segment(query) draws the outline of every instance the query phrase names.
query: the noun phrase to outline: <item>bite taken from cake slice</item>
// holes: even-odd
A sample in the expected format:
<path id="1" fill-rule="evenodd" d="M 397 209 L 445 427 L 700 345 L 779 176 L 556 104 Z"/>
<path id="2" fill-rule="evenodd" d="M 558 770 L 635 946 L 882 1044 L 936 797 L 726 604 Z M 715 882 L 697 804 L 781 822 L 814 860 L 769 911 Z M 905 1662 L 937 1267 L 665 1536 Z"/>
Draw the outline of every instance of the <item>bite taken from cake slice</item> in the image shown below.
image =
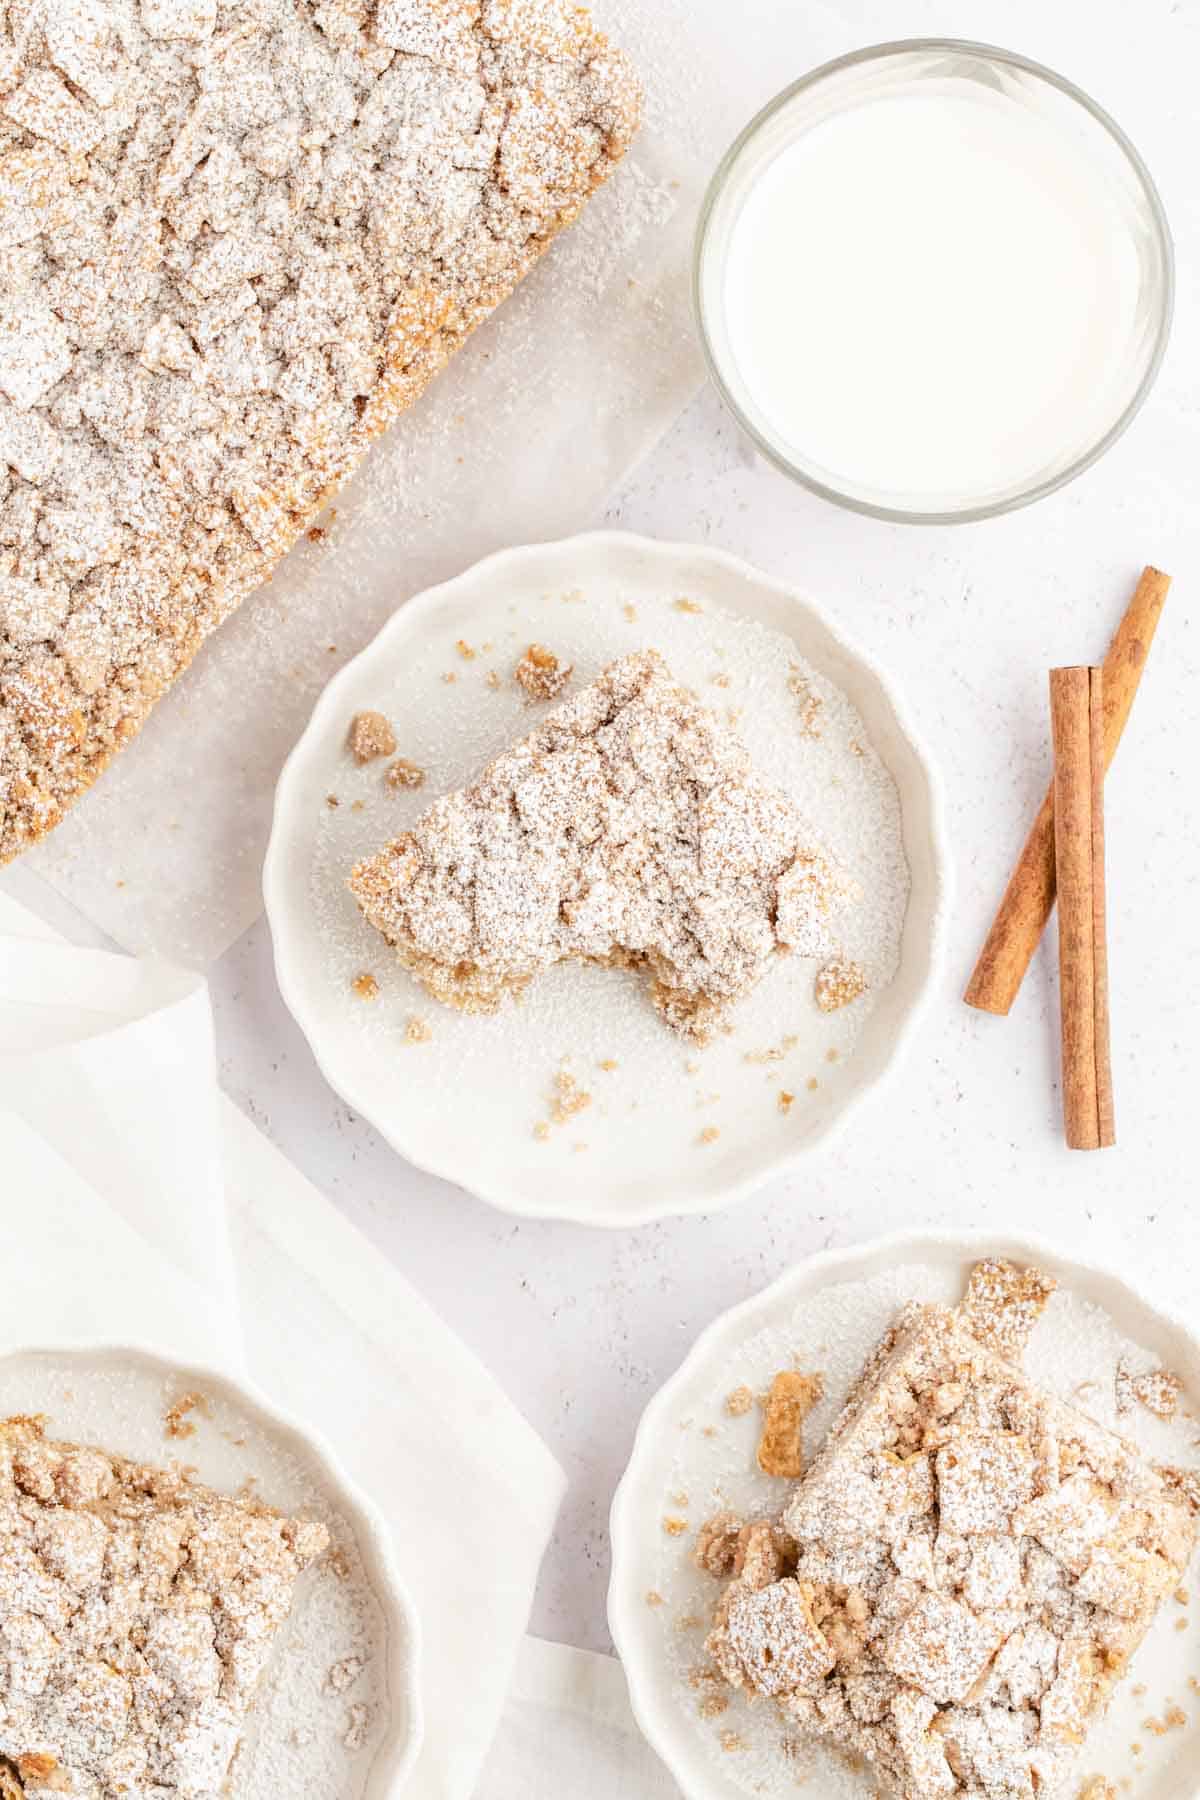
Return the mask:
<path id="1" fill-rule="evenodd" d="M 573 960 L 637 969 L 648 979 L 654 1004 L 670 1027 L 700 1043 L 725 1025 L 730 1007 L 755 985 L 779 953 L 821 958 L 833 951 L 832 922 L 855 893 L 854 883 L 837 867 L 784 793 L 755 774 L 740 739 L 673 678 L 661 656 L 649 650 L 622 657 L 489 765 L 472 784 L 436 801 L 407 832 L 353 870 L 349 885 L 364 914 L 436 999 L 468 1012 L 491 1013 L 555 963 Z"/>
<path id="2" fill-rule="evenodd" d="M 1166 1598 L 1179 1588 L 1196 1542 L 1195 1518 L 1182 1496 L 1132 1445 L 1033 1385 L 1013 1359 L 1055 1284 L 994 1261 L 977 1270 L 963 1306 L 911 1305 L 877 1348 L 819 1454 L 779 1517 L 749 1524 L 724 1514 L 702 1533 L 702 1567 L 730 1577 L 720 1596 L 707 1648 L 719 1680 L 780 1707 L 792 1729 L 868 1766 L 881 1794 L 911 1800 L 1076 1800 L 1080 1752 Z"/>

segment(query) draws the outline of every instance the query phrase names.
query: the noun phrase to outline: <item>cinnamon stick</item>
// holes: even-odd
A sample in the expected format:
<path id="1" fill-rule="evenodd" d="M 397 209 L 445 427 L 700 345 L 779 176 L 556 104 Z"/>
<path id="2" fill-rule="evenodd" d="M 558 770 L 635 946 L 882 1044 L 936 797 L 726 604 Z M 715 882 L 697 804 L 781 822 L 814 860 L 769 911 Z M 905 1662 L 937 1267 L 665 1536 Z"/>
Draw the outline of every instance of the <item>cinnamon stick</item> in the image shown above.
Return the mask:
<path id="1" fill-rule="evenodd" d="M 1103 805 L 1104 743 L 1103 672 L 1101 668 L 1069 667 L 1050 671 L 1050 695 L 1054 757 L 1053 793 L 1059 928 L 1063 1103 L 1067 1143 L 1071 1148 L 1089 1150 L 1115 1143 L 1109 1031 Z"/>
<path id="2" fill-rule="evenodd" d="M 1009 1013 L 1054 906 L 1056 889 L 1054 807 L 1052 786 L 1033 824 L 964 995 L 967 1004 L 1002 1016 Z M 1170 584 L 1169 576 L 1147 565 L 1104 661 L 1104 769 L 1109 766 L 1122 736 Z"/>

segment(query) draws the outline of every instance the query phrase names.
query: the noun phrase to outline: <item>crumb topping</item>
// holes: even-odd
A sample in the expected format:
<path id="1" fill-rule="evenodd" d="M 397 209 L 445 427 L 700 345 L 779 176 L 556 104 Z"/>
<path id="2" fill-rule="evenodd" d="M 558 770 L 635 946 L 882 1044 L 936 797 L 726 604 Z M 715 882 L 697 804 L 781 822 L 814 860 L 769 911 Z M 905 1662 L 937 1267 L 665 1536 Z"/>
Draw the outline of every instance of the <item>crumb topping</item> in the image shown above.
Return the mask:
<path id="1" fill-rule="evenodd" d="M 386 776 L 388 784 L 394 788 L 415 790 L 423 786 L 426 779 L 426 771 L 410 760 L 402 757 L 389 766 Z"/>
<path id="2" fill-rule="evenodd" d="M 410 831 L 354 870 L 349 884 L 365 914 L 437 999 L 469 1011 L 491 1012 L 558 960 L 573 959 L 637 968 L 649 979 L 653 1002 L 671 1028 L 704 1042 L 780 951 L 815 957 L 830 950 L 829 921 L 853 893 L 785 796 L 753 775 L 744 747 L 670 673 L 655 652 L 623 658 L 489 766 L 473 785 L 436 801 Z"/>
<path id="3" fill-rule="evenodd" d="M 815 996 L 818 1007 L 822 1012 L 831 1013 L 850 1005 L 867 991 L 868 983 L 865 969 L 855 961 L 839 956 L 830 960 L 818 971 L 815 982 Z"/>
<path id="4" fill-rule="evenodd" d="M 905 1800 L 1035 1800 L 1039 1792 L 1062 1792 L 1088 1733 L 1164 1601 L 1177 1590 L 1195 1545 L 1196 1520 L 1178 1484 L 1143 1462 L 1132 1445 L 1031 1386 L 1014 1362 L 1055 1285 L 1048 1277 L 994 1260 L 977 1269 L 962 1307 L 910 1306 L 874 1353 L 820 1453 L 779 1519 L 746 1526 L 732 1513 L 718 1514 L 697 1533 L 695 1561 L 724 1583 L 706 1646 L 715 1671 L 730 1686 L 772 1698 L 798 1728 L 868 1762 L 886 1792 Z M 1170 1704 L 1146 1729 L 1175 1729 L 1182 1711 Z M 1100 1776 L 1083 1792 L 1100 1800 Z"/>
<path id="5" fill-rule="evenodd" d="M 438 0 L 244 0 L 57 0 L 49 6 L 8 6 L 0 43 L 0 862 L 49 829 L 138 726 L 208 633 L 262 580 L 383 428 L 418 395 L 475 326 L 506 296 L 620 158 L 636 126 L 639 94 L 631 70 L 566 0 L 496 0 L 461 6 Z"/>
<path id="6" fill-rule="evenodd" d="M 551 701 L 559 696 L 573 672 L 573 665 L 562 663 L 555 654 L 544 646 L 536 643 L 530 645 L 514 670 L 514 679 L 531 701 Z"/>
<path id="7" fill-rule="evenodd" d="M 172 1472 L 134 1465 L 96 1450 L 50 1441 L 37 1419 L 0 1422 L 0 1775 L 1 1794 L 46 1789 L 110 1800 L 134 1792 L 154 1793 L 155 1800 L 218 1800 L 276 1633 L 290 1611 L 299 1574 L 329 1545 L 325 1526 L 287 1519 L 252 1501 L 224 1499 Z"/>
<path id="8" fill-rule="evenodd" d="M 348 746 L 356 762 L 361 766 L 377 758 L 393 754 L 396 748 L 394 732 L 388 719 L 381 712 L 368 710 L 357 714 L 352 721 L 348 736 Z"/>
<path id="9" fill-rule="evenodd" d="M 763 1426 L 757 1453 L 757 1463 L 762 1472 L 770 1476 L 798 1479 L 804 1472 L 803 1427 L 807 1416 L 824 1394 L 824 1379 L 818 1374 L 804 1374 L 794 1369 L 775 1374 L 767 1398 Z"/>

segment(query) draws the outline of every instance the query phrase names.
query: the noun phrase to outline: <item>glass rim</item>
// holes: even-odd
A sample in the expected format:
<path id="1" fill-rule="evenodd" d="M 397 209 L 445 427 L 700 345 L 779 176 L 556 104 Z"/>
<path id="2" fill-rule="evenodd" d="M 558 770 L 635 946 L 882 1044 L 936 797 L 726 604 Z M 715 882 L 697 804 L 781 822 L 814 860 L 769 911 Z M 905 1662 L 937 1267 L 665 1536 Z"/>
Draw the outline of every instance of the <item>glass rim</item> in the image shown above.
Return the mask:
<path id="1" fill-rule="evenodd" d="M 726 407 L 762 454 L 783 473 L 822 498 L 863 516 L 904 524 L 961 524 L 1000 516 L 1027 506 L 1068 484 L 1094 464 L 1120 438 L 1142 408 L 1160 370 L 1171 332 L 1175 303 L 1175 263 L 1174 244 L 1166 212 L 1150 170 L 1130 138 L 1107 110 L 1075 84 L 1049 67 L 1019 53 L 979 41 L 944 37 L 915 37 L 866 46 L 820 64 L 784 88 L 753 115 L 721 157 L 707 187 L 698 216 L 692 254 L 692 304 L 707 369 Z M 910 53 L 963 53 L 1018 69 L 1048 84 L 1080 107 L 1109 135 L 1128 163 L 1145 198 L 1162 265 L 1162 292 L 1152 351 L 1138 386 L 1116 419 L 1098 439 L 1057 472 L 1000 499 L 949 510 L 929 510 L 889 506 L 870 501 L 824 482 L 799 466 L 765 436 L 748 416 L 724 376 L 709 332 L 703 296 L 703 280 L 710 225 L 731 173 L 746 146 L 796 97 L 841 70 Z"/>

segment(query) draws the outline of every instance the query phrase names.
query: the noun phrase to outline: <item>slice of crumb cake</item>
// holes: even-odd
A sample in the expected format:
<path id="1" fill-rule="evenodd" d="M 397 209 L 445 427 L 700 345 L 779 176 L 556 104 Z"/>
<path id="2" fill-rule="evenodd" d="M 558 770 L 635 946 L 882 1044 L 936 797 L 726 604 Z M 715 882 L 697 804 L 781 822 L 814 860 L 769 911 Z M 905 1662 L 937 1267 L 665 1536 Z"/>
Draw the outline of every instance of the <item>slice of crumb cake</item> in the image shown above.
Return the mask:
<path id="1" fill-rule="evenodd" d="M 133 1795 L 162 1800 L 220 1800 L 277 1633 L 288 1616 L 300 1574 L 329 1544 L 324 1525 L 285 1518 L 256 1501 L 224 1498 L 171 1471 L 141 1466 L 90 1448 L 52 1441 L 36 1418 L 0 1419 L 0 1800 L 62 1795 L 101 1800 Z"/>
<path id="2" fill-rule="evenodd" d="M 566 958 L 636 968 L 649 979 L 654 1003 L 672 1028 L 700 1042 L 723 1024 L 729 1007 L 755 985 L 778 952 L 820 957 L 832 949 L 831 921 L 853 892 L 786 795 L 754 774 L 741 741 L 674 678 L 657 652 L 626 655 L 490 764 L 473 784 L 436 801 L 406 834 L 354 869 L 349 885 L 365 915 L 435 998 L 469 1012 L 492 1012 L 544 970 Z"/>
<path id="3" fill-rule="evenodd" d="M 794 1728 L 869 1764 L 884 1792 L 904 1800 L 1056 1800 L 1077 1793 L 1079 1752 L 1168 1595 L 1177 1590 L 1193 1551 L 1197 1528 L 1192 1510 L 1132 1445 L 1032 1385 L 1014 1360 L 1054 1284 L 995 1261 L 977 1269 L 963 1307 L 910 1306 L 872 1356 L 825 1445 L 778 1520 L 749 1528 L 725 1514 L 701 1536 L 701 1566 L 730 1577 L 718 1602 L 707 1650 L 728 1685 L 776 1701 Z"/>

